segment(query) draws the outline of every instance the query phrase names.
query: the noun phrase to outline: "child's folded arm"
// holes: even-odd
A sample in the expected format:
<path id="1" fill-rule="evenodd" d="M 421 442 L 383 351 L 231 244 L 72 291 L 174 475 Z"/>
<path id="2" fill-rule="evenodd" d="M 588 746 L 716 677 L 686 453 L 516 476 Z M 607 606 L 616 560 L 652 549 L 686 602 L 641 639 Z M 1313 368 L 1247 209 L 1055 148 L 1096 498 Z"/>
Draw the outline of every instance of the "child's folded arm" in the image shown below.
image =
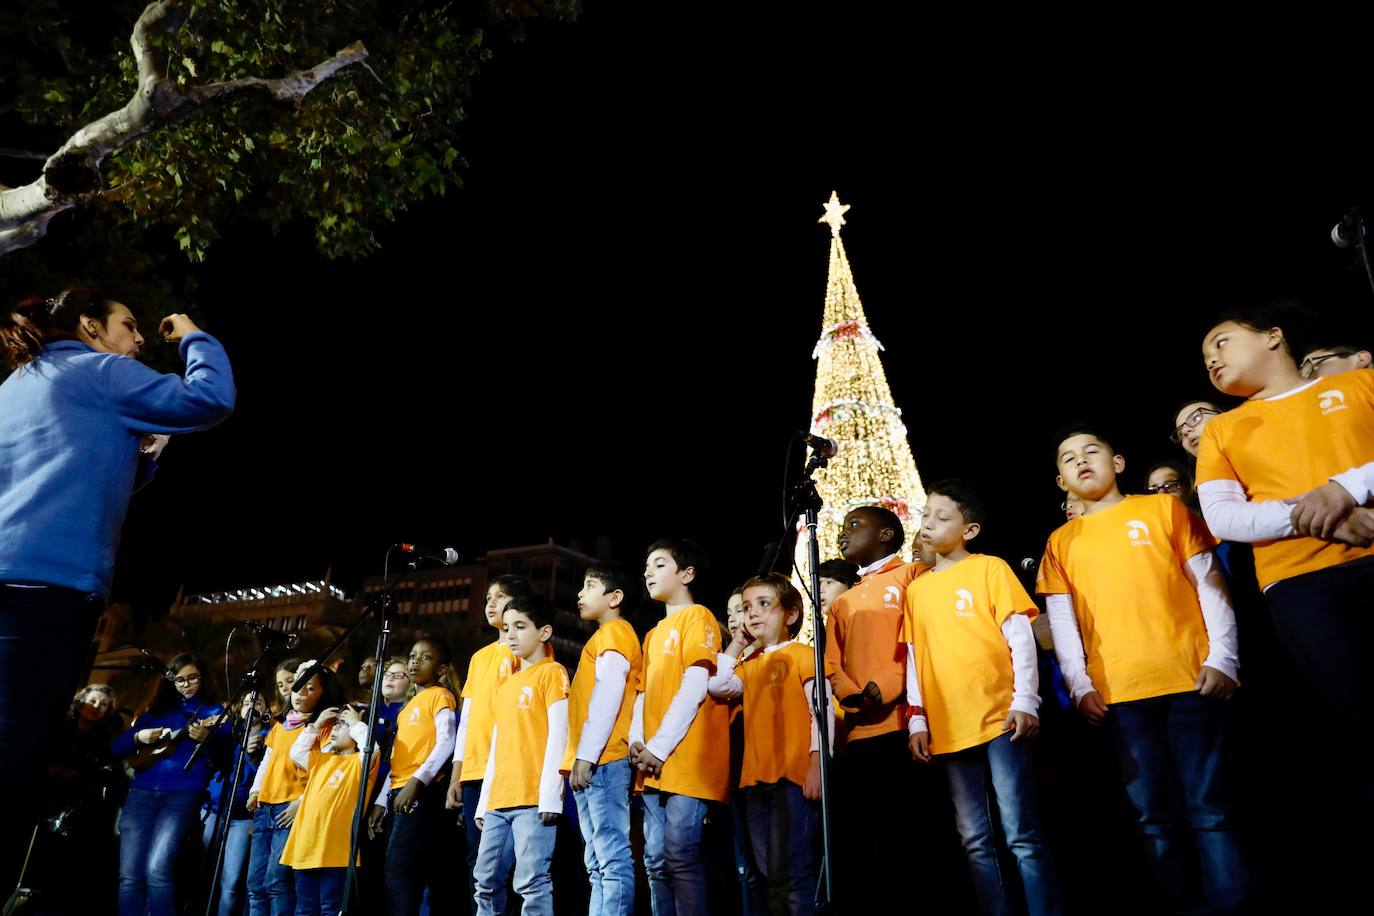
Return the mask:
<path id="1" fill-rule="evenodd" d="M 1364 506 L 1374 499 L 1374 461 L 1361 466 L 1353 467 L 1329 478 L 1330 481 L 1338 484 L 1350 494 L 1357 506 Z"/>
<path id="2" fill-rule="evenodd" d="M 310 752 L 318 737 L 318 728 L 314 722 L 307 724 L 300 729 L 300 733 L 293 743 L 289 753 L 290 758 L 294 764 L 302 769 L 308 769 L 310 761 Z"/>
<path id="3" fill-rule="evenodd" d="M 1046 596 L 1047 609 L 1056 656 L 1072 699 L 1076 703 L 1089 693 L 1098 692 L 1086 670 L 1086 659 L 1075 615 L 1072 596 L 1068 594 L 1051 594 Z"/>
<path id="4" fill-rule="evenodd" d="M 837 614 L 832 610 L 827 619 L 825 657 L 827 677 L 831 682 L 835 695 L 842 700 L 862 691 L 866 685 L 857 683 L 843 667 L 843 643 L 845 639 L 845 626 Z"/>
<path id="5" fill-rule="evenodd" d="M 1001 630 L 1011 651 L 1013 675 L 1013 697 L 1010 707 L 1011 711 L 1037 715 L 1040 703 L 1037 659 L 1034 635 L 1029 617 L 1022 613 L 1014 613 L 1002 625 Z"/>
<path id="6" fill-rule="evenodd" d="M 1241 484 L 1235 480 L 1219 479 L 1200 483 L 1197 490 L 1204 518 L 1213 535 L 1220 539 L 1246 543 L 1290 537 L 1294 534 L 1291 520 L 1292 506 L 1287 500 L 1275 500 L 1256 502 L 1249 501 Z"/>
<path id="7" fill-rule="evenodd" d="M 665 762 L 688 732 L 707 693 L 707 684 L 710 674 L 704 666 L 693 665 L 684 672 L 680 686 L 664 715 L 656 734 L 646 742 L 646 747 L 655 758 Z"/>
<path id="8" fill-rule="evenodd" d="M 595 680 L 588 706 L 588 714 L 579 740 L 576 757 L 593 764 L 598 762 L 614 728 L 627 685 L 630 663 L 622 653 L 608 649 L 595 659 Z"/>
<path id="9" fill-rule="evenodd" d="M 717 667 L 716 674 L 708 679 L 707 685 L 708 691 L 712 696 L 722 699 L 731 700 L 738 699 L 743 693 L 743 684 L 741 680 L 734 672 L 737 662 L 735 657 L 721 652 L 717 659 Z"/>
<path id="10" fill-rule="evenodd" d="M 1234 681 L 1238 679 L 1238 631 L 1234 612 L 1220 566 L 1211 550 L 1204 550 L 1189 558 L 1184 565 L 1184 571 L 1197 593 L 1209 644 L 1208 655 L 1203 665 L 1221 672 Z"/>

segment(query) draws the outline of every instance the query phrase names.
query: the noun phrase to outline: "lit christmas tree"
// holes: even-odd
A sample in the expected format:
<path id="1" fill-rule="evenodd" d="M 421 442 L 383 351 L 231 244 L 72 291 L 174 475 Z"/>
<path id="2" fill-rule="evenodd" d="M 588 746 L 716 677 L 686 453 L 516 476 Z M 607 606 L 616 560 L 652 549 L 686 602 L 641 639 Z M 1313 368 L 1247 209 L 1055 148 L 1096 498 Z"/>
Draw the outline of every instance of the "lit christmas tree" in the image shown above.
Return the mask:
<path id="1" fill-rule="evenodd" d="M 857 506 L 880 504 L 897 513 L 909 535 L 902 556 L 909 559 L 909 545 L 926 498 L 899 410 L 894 402 L 879 355 L 884 348 L 870 329 L 839 234 L 848 205 L 841 205 L 834 191 L 819 222 L 829 224 L 832 236 L 822 332 L 813 353 L 817 368 L 810 432 L 836 441 L 838 454 L 815 476 L 818 492 L 825 505 L 817 521 L 821 561 L 838 556 L 837 540 L 845 514 Z M 809 581 L 806 532 L 802 529 L 795 553 L 801 581 Z M 805 617 L 801 638 L 811 643 L 810 614 Z"/>

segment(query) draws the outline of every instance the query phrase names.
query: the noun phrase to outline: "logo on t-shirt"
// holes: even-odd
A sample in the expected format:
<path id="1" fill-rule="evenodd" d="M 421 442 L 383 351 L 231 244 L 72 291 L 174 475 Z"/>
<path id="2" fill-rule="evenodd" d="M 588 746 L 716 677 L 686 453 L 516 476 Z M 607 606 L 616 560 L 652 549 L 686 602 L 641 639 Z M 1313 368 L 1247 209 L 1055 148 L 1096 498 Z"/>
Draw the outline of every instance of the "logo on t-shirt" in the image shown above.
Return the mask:
<path id="1" fill-rule="evenodd" d="M 901 590 L 894 586 L 887 586 L 883 593 L 884 607 L 888 609 L 895 609 L 902 596 Z"/>
<path id="2" fill-rule="evenodd" d="M 1337 411 L 1347 409 L 1343 392 L 1337 389 L 1332 389 L 1318 394 L 1319 402 L 1320 407 L 1324 416 Z"/>
<path id="3" fill-rule="evenodd" d="M 342 783 L 344 775 L 343 770 L 335 770 L 328 779 L 327 784 L 327 788 L 336 788 Z"/>
<path id="4" fill-rule="evenodd" d="M 678 630 L 674 629 L 670 629 L 664 642 L 663 655 L 671 655 L 677 652 L 680 636 Z"/>
<path id="5" fill-rule="evenodd" d="M 974 600 L 970 591 L 966 589 L 958 589 L 956 592 L 957 599 L 955 603 L 955 616 L 960 617 L 969 618 L 974 617 Z"/>
<path id="6" fill-rule="evenodd" d="M 529 686 L 525 686 L 520 689 L 517 705 L 519 709 L 530 709 L 534 693 L 533 687 Z"/>
<path id="7" fill-rule="evenodd" d="M 511 660 L 509 659 L 503 658 L 498 665 L 497 674 L 497 679 L 505 679 L 510 677 L 511 673 Z"/>
<path id="8" fill-rule="evenodd" d="M 408 720 L 408 725 L 417 725 L 420 723 L 421 715 L 420 708 L 416 707 L 411 710 Z"/>
<path id="9" fill-rule="evenodd" d="M 784 676 L 785 666 L 781 661 L 776 661 L 769 665 L 769 680 L 770 686 L 777 686 Z"/>
<path id="10" fill-rule="evenodd" d="M 709 651 L 715 651 L 715 638 L 716 634 L 713 628 L 706 628 L 702 646 Z"/>
<path id="11" fill-rule="evenodd" d="M 1126 524 L 1128 530 L 1127 533 L 1132 546 L 1150 546 L 1152 543 L 1150 539 L 1150 531 L 1147 524 L 1139 520 L 1130 520 Z"/>

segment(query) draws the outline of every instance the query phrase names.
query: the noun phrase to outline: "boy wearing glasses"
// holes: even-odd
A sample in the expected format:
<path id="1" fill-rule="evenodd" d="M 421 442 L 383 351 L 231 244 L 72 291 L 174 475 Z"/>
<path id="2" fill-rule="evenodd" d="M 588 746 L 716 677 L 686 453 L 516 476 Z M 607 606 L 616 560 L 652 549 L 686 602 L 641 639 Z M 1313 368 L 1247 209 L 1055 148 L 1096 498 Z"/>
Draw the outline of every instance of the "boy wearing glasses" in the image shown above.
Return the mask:
<path id="1" fill-rule="evenodd" d="M 1374 355 L 1369 350 L 1347 345 L 1319 347 L 1309 349 L 1299 363 L 1299 370 L 1302 378 L 1307 379 L 1332 376 L 1357 369 L 1368 369 L 1374 362 Z"/>

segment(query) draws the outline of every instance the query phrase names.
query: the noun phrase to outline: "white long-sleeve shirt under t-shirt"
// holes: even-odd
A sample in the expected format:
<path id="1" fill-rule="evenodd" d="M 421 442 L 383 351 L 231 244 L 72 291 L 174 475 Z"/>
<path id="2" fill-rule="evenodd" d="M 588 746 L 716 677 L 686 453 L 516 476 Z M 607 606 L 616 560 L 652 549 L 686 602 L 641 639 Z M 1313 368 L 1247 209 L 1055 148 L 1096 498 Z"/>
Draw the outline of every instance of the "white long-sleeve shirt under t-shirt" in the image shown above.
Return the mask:
<path id="1" fill-rule="evenodd" d="M 453 756 L 456 731 L 455 716 L 453 709 L 441 708 L 434 715 L 435 746 L 412 778 L 420 779 L 422 784 L 428 785 Z M 384 780 L 376 801 L 377 805 L 385 807 L 391 791 L 390 780 Z"/>
<path id="2" fill-rule="evenodd" d="M 463 698 L 456 733 L 455 744 L 453 749 L 452 762 L 456 765 L 460 765 L 463 759 L 472 701 L 471 697 Z"/>
<path id="3" fill-rule="evenodd" d="M 1203 666 L 1215 669 L 1233 680 L 1238 680 L 1238 633 L 1235 617 L 1220 566 L 1212 550 L 1205 550 L 1189 558 L 1184 565 L 1184 572 L 1197 592 L 1209 646 Z M 1055 650 L 1066 685 L 1075 704 L 1090 692 L 1099 692 L 1087 673 L 1085 653 L 1075 614 L 1072 596 L 1068 594 L 1053 594 L 1046 597 Z"/>
<path id="4" fill-rule="evenodd" d="M 645 743 L 647 750 L 657 759 L 665 762 L 686 735 L 707 695 L 707 685 L 710 675 L 706 668 L 699 665 L 693 665 L 684 672 L 680 686 L 663 717 L 657 733 Z M 633 723 L 638 722 L 638 733 L 642 742 L 643 724 L 643 694 L 637 698 L 631 733 L 636 734 Z"/>
<path id="5" fill-rule="evenodd" d="M 547 723 L 548 735 L 545 746 L 540 779 L 538 813 L 561 813 L 563 809 L 563 780 L 561 765 L 568 739 L 568 704 L 565 698 L 550 705 L 547 710 Z M 475 818 L 481 818 L 485 816 L 495 773 L 499 727 L 493 726 L 491 745 Z"/>
<path id="6" fill-rule="evenodd" d="M 1000 629 L 1010 649 L 1013 674 L 1013 695 L 1009 710 L 1037 715 L 1040 703 L 1036 646 L 1030 618 L 1026 614 L 1014 613 L 1004 622 Z M 907 642 L 906 667 L 906 681 L 907 703 L 911 708 L 925 709 L 915 663 L 916 654 L 914 645 Z M 929 731 L 928 719 L 924 714 L 913 714 L 908 723 L 909 734 Z"/>
<path id="7" fill-rule="evenodd" d="M 313 721 L 303 727 L 300 734 L 290 749 L 290 758 L 296 765 L 302 769 L 308 770 L 310 763 L 310 752 L 319 736 L 319 729 Z M 348 733 L 358 747 L 360 753 L 365 751 L 370 732 L 366 723 L 360 721 L 348 727 Z"/>
<path id="8" fill-rule="evenodd" d="M 600 654 L 595 661 L 595 680 L 591 696 L 588 702 L 588 714 L 583 726 L 576 753 L 576 759 L 594 764 L 600 759 L 619 716 L 631 666 L 629 660 L 620 652 L 609 650 Z"/>

